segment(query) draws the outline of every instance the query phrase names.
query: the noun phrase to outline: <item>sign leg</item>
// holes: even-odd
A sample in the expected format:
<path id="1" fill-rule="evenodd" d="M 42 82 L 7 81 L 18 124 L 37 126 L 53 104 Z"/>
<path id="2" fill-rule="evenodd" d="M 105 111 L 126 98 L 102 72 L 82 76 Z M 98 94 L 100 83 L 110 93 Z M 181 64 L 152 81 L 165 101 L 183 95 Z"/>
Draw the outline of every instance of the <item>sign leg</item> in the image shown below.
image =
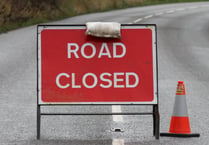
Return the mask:
<path id="1" fill-rule="evenodd" d="M 155 136 L 156 130 L 156 122 L 155 124 L 156 120 L 156 117 L 154 111 L 155 113 L 154 107 L 153 105 L 153 136 Z"/>
<path id="2" fill-rule="evenodd" d="M 153 108 L 153 134 L 157 140 L 158 138 L 159 140 L 159 136 L 160 132 L 159 134 L 160 130 L 160 117 L 158 109 L 158 105 L 154 105 Z"/>
<path id="3" fill-rule="evenodd" d="M 37 105 L 37 140 L 41 139 L 40 138 L 40 134 L 41 120 L 41 112 L 40 108 L 41 110 L 40 105 Z"/>

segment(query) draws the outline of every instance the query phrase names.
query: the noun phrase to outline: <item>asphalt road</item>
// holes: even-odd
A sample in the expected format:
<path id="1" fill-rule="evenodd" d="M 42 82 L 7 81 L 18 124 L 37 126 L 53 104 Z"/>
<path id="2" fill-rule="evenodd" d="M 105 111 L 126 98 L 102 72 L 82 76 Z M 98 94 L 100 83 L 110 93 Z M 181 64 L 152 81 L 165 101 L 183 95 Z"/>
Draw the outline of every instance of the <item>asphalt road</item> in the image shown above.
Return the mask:
<path id="1" fill-rule="evenodd" d="M 186 145 L 206 145 L 209 141 L 208 137 L 209 133 L 208 124 L 209 124 L 208 109 L 209 103 L 208 99 L 209 89 L 209 63 L 209 40 L 209 3 L 186 3 L 133 8 L 121 10 L 79 16 L 52 23 L 55 24 L 82 24 L 89 21 L 116 21 L 122 23 L 126 23 L 157 24 L 159 72 L 159 98 L 160 114 L 161 118 L 160 123 L 160 128 L 161 132 L 167 132 L 169 128 L 170 118 L 172 114 L 177 81 L 182 80 L 185 82 L 188 108 L 192 132 L 198 132 L 202 136 L 199 138 L 174 138 L 162 137 L 157 141 L 152 135 L 152 116 L 120 116 L 116 117 L 110 116 L 54 116 L 42 117 L 41 140 L 36 140 L 36 41 L 36 26 L 27 27 L 6 33 L 0 35 L 0 101 L 0 145 L 62 145 L 66 144 L 79 145 L 96 145 L 100 144 L 109 145 L 113 144 L 116 145 L 137 145 L 141 144 L 146 145 L 158 144 L 167 145 L 181 144 Z M 63 111 L 70 112 L 111 112 L 118 108 L 109 106 L 81 107 L 72 106 L 74 107 L 60 107 L 44 108 L 45 113 L 50 111 L 57 112 Z M 118 109 L 124 112 L 131 111 L 151 110 L 151 107 L 125 107 L 123 106 Z M 113 132 L 113 128 L 120 128 L 123 132 Z"/>

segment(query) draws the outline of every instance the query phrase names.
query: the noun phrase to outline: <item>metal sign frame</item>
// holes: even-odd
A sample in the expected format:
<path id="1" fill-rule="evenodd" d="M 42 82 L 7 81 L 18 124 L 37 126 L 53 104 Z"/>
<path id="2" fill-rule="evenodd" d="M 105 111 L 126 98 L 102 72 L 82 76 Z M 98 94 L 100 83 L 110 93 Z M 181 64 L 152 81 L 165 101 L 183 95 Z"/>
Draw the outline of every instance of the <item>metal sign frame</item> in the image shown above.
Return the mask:
<path id="1" fill-rule="evenodd" d="M 105 102 L 100 103 L 96 102 L 86 103 L 45 103 L 41 101 L 40 96 L 41 98 L 41 92 L 40 94 L 41 88 L 41 67 L 40 69 L 41 61 L 41 55 L 40 53 L 41 45 L 40 43 L 41 31 L 45 29 L 61 29 L 69 27 L 80 28 L 85 28 L 85 25 L 38 25 L 37 28 L 37 139 L 40 139 L 41 125 L 41 116 L 44 115 L 152 115 L 153 117 L 153 134 L 157 140 L 158 138 L 159 140 L 159 133 L 160 119 L 158 105 L 158 69 L 157 48 L 157 34 L 156 25 L 154 24 L 122 24 L 121 27 L 129 28 L 138 27 L 151 28 L 154 30 L 154 34 L 152 35 L 153 39 L 154 40 L 152 46 L 153 44 L 154 49 L 152 50 L 154 51 L 153 58 L 153 64 L 154 86 L 154 100 L 151 102 L 121 102 L 123 103 L 117 102 L 113 102 L 109 103 Z M 128 105 L 126 106 L 133 105 L 149 105 L 153 106 L 153 108 L 152 112 L 140 112 L 142 113 L 137 112 L 125 113 L 43 113 L 41 110 L 41 106 L 55 106 L 57 105 L 62 106 L 66 105 L 70 106 L 71 105 L 86 105 L 84 106 L 93 105 L 106 105 L 104 106 L 111 105 Z"/>

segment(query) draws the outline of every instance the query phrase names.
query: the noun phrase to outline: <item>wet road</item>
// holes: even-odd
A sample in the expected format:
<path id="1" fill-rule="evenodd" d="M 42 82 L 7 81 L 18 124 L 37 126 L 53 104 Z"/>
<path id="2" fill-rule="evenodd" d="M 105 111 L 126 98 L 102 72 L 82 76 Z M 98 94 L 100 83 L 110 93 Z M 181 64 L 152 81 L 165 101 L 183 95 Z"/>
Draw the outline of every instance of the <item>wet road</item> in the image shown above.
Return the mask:
<path id="1" fill-rule="evenodd" d="M 11 145 L 15 144 L 22 145 L 62 145 L 66 144 L 79 145 L 94 145 L 102 144 L 107 145 L 116 144 L 134 145 L 142 144 L 153 145 L 157 144 L 170 145 L 174 144 L 203 145 L 208 143 L 208 139 L 209 129 L 208 130 L 209 119 L 207 111 L 209 103 L 208 99 L 209 89 L 209 63 L 209 40 L 209 3 L 194 3 L 165 5 L 141 7 L 79 16 L 52 23 L 55 24 L 82 24 L 89 21 L 116 21 L 122 23 L 126 23 L 157 24 L 158 38 L 159 81 L 159 93 L 161 124 L 161 132 L 167 132 L 169 127 L 170 119 L 172 113 L 176 86 L 178 80 L 184 80 L 186 88 L 187 98 L 187 102 L 192 132 L 199 132 L 202 137 L 198 138 L 185 139 L 167 138 L 162 137 L 157 141 L 152 135 L 152 116 L 120 116 L 116 117 L 112 116 L 42 116 L 41 141 L 36 141 L 36 57 L 36 26 L 27 27 L 6 33 L 0 35 L 0 99 L 0 124 L 0 145 Z M 71 107 L 60 107 L 44 108 L 44 111 L 63 112 L 114 112 L 117 108 L 110 106 L 100 106 L 90 107 L 75 106 Z M 151 107 L 127 107 L 121 106 L 118 111 L 127 112 L 134 112 L 144 110 L 151 110 Z M 113 128 L 120 128 L 123 132 L 112 132 Z"/>

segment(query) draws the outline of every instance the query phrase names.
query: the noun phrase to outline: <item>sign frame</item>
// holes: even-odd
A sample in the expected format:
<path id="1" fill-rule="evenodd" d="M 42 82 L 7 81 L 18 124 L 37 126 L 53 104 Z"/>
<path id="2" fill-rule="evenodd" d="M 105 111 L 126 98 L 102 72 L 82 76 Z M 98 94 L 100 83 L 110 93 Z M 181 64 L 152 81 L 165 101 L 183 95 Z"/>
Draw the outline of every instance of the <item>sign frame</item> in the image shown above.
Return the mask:
<path id="1" fill-rule="evenodd" d="M 45 29 L 61 29 L 70 27 L 74 27 L 75 29 L 80 28 L 85 28 L 86 26 L 82 24 L 80 25 L 75 24 L 67 25 L 60 25 L 40 24 L 42 25 L 37 25 L 37 137 L 38 141 L 40 139 L 41 131 L 41 116 L 60 115 L 152 115 L 153 117 L 153 134 L 157 140 L 158 138 L 159 140 L 160 124 L 160 118 L 158 106 L 159 101 L 158 94 L 158 68 L 157 41 L 157 28 L 156 24 L 121 24 L 122 29 L 123 27 L 130 28 L 137 27 L 148 28 L 152 29 L 153 37 L 154 41 L 153 42 L 154 51 L 153 58 L 153 62 L 154 88 L 154 100 L 151 102 L 113 102 L 109 103 L 105 102 L 99 103 L 92 102 L 88 103 L 84 102 L 85 103 L 76 103 L 78 102 L 70 103 L 44 103 L 41 99 L 41 92 L 40 94 L 41 87 L 40 83 L 41 81 L 41 77 L 40 79 L 41 74 L 41 70 L 40 66 L 41 62 L 40 57 L 40 51 L 41 45 L 40 43 L 41 31 Z M 153 108 L 151 112 L 132 112 L 124 113 L 126 112 L 118 113 L 67 113 L 45 113 L 41 111 L 46 107 L 49 106 L 67 106 L 75 105 L 79 106 L 79 105 L 83 106 L 96 105 L 104 106 L 119 105 L 128 106 L 139 105 L 145 105 L 152 106 Z M 45 107 L 41 109 L 42 105 L 43 106 Z"/>
<path id="2" fill-rule="evenodd" d="M 46 102 L 42 101 L 41 94 L 41 89 L 42 91 L 41 84 L 42 79 L 41 68 L 41 32 L 44 30 L 48 30 L 71 29 L 86 29 L 86 26 L 84 25 L 38 25 L 37 32 L 38 30 L 37 41 L 37 63 L 38 61 L 37 68 L 37 77 L 38 99 L 38 104 L 41 105 L 50 105 L 54 104 L 58 105 L 77 104 L 87 104 L 85 105 L 92 104 L 99 104 L 104 105 L 108 104 L 112 105 L 117 104 L 126 104 L 124 105 L 133 104 L 142 104 L 146 105 L 151 104 L 158 104 L 158 75 L 157 52 L 157 38 L 156 25 L 152 24 L 145 25 L 135 24 L 127 25 L 129 24 L 122 24 L 121 27 L 121 29 L 134 29 L 132 28 L 141 29 L 150 29 L 152 32 L 152 45 L 153 71 L 153 99 L 152 101 L 130 102 Z"/>

